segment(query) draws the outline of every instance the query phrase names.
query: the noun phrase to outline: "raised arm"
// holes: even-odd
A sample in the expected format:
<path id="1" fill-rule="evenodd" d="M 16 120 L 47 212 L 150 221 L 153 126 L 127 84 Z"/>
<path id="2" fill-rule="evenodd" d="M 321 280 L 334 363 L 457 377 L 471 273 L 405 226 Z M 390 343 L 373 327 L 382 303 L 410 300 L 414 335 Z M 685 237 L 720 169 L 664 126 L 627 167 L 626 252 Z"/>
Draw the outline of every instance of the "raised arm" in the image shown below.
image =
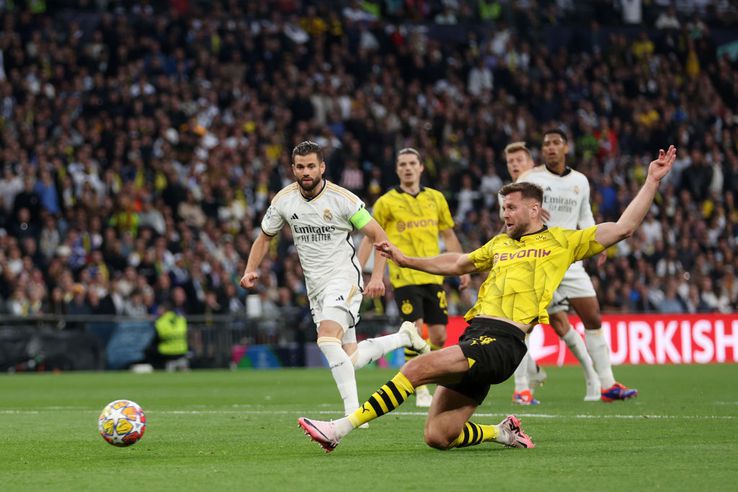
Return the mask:
<path id="1" fill-rule="evenodd" d="M 258 269 L 269 248 L 269 244 L 272 238 L 273 237 L 267 235 L 262 231 L 252 245 L 249 255 L 244 273 L 240 281 L 240 285 L 245 288 L 253 288 L 259 276 Z"/>
<path id="2" fill-rule="evenodd" d="M 433 274 L 449 276 L 456 276 L 470 273 L 476 271 L 474 265 L 470 260 L 467 254 L 455 252 L 448 252 L 432 257 L 407 257 L 395 246 L 388 241 L 375 243 L 375 249 L 385 257 L 390 259 L 400 266 L 422 271 Z"/>
<path id="3" fill-rule="evenodd" d="M 652 203 L 661 181 L 671 169 L 676 156 L 676 149 L 672 144 L 667 151 L 660 149 L 658 158 L 650 163 L 647 177 L 645 182 L 633 200 L 626 208 L 617 222 L 602 223 L 597 226 L 595 240 L 606 248 L 632 235 L 642 222 Z"/>

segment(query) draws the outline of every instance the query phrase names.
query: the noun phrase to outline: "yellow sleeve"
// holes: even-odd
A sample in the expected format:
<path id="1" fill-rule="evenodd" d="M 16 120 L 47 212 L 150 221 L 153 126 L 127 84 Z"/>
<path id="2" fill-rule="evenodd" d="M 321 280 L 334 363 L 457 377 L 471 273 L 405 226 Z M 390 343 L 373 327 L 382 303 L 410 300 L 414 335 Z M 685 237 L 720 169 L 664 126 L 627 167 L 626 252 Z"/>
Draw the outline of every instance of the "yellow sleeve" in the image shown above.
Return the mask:
<path id="1" fill-rule="evenodd" d="M 584 229 L 569 231 L 568 239 L 569 243 L 569 248 L 573 256 L 573 261 L 577 261 L 583 259 L 593 256 L 601 252 L 605 249 L 602 245 L 595 240 L 595 236 L 597 227 L 596 225 Z"/>
<path id="2" fill-rule="evenodd" d="M 489 242 L 468 254 L 470 260 L 478 271 L 486 271 L 491 270 L 494 264 L 494 248 L 493 246 L 494 238 L 489 241 Z"/>
<path id="3" fill-rule="evenodd" d="M 451 215 L 449 207 L 447 202 L 445 198 L 441 192 L 437 192 L 436 197 L 439 212 L 438 225 L 438 229 L 441 231 L 453 228 L 455 224 Z"/>

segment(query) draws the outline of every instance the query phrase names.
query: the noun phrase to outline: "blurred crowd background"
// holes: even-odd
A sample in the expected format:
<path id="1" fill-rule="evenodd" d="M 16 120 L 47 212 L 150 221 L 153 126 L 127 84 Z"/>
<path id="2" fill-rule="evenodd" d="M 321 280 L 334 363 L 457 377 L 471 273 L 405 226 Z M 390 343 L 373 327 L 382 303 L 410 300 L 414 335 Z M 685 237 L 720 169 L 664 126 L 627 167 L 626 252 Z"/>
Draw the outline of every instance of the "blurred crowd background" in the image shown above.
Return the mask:
<path id="1" fill-rule="evenodd" d="M 611 249 L 604 267 L 588 264 L 604 312 L 733 312 L 738 306 L 738 207 L 738 7 L 731 1 L 683 0 L 555 0 L 487 1 L 434 0 L 316 1 L 4 1 L 0 2 L 0 312 L 18 316 L 45 314 L 115 314 L 144 318 L 158 313 L 178 293 L 178 308 L 192 314 L 241 313 L 249 306 L 268 316 L 307 305 L 301 269 L 287 229 L 281 233 L 263 264 L 259 291 L 247 292 L 237 286 L 262 216 L 273 195 L 292 180 L 288 153 L 299 140 L 314 139 L 326 147 L 328 178 L 362 197 L 370 209 L 377 197 L 397 183 L 393 159 L 398 148 L 416 146 L 425 157 L 425 184 L 441 190 L 449 201 L 465 251 L 479 247 L 500 230 L 496 192 L 508 179 L 502 148 L 511 141 L 524 140 L 536 150 L 545 128 L 564 127 L 570 139 L 569 165 L 589 176 L 596 221 L 615 220 L 644 180 L 647 164 L 672 142 L 679 147 L 678 162 L 637 235 Z M 448 278 L 450 314 L 459 314 L 474 301 L 481 277 L 460 294 Z M 390 292 L 383 300 L 365 300 L 365 316 L 397 314 Z"/>

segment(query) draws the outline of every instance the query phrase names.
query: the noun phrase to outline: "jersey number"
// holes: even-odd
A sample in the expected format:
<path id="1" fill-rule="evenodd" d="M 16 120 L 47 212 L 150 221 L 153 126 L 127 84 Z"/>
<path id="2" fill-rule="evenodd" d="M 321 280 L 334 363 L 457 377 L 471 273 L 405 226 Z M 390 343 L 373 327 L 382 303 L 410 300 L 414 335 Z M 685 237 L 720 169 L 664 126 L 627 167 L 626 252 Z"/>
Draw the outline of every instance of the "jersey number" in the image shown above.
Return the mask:
<path id="1" fill-rule="evenodd" d="M 447 309 L 447 302 L 446 295 L 445 291 L 441 290 L 441 291 L 437 292 L 437 295 L 439 303 L 439 308 L 443 310 L 445 312 Z"/>

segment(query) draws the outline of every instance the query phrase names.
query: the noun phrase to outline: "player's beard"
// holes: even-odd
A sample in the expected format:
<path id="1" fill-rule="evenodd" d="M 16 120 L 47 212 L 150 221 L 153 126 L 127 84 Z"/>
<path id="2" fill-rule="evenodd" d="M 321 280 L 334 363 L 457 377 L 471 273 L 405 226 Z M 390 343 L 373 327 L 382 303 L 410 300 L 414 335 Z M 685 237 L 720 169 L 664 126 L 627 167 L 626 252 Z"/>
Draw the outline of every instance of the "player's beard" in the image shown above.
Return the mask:
<path id="1" fill-rule="evenodd" d="M 507 231 L 507 235 L 517 241 L 526 233 L 527 228 L 527 224 L 517 224 L 512 229 Z"/>
<path id="2" fill-rule="evenodd" d="M 304 192 L 309 193 L 313 191 L 318 185 L 322 183 L 322 176 L 320 176 L 316 179 L 313 179 L 310 185 L 306 185 L 304 184 L 302 179 L 298 180 L 298 183 L 301 188 Z"/>

